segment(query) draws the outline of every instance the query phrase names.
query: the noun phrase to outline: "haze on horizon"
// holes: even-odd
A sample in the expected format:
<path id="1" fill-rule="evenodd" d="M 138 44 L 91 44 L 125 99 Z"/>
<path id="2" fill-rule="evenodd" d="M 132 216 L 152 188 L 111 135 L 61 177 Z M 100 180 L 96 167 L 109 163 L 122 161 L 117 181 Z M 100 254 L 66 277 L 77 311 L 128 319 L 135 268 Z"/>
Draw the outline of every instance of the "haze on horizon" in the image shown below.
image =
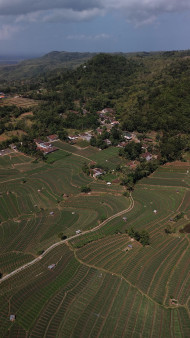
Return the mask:
<path id="1" fill-rule="evenodd" d="M 47 53 L 53 50 L 61 51 L 118 52 L 154 51 L 167 50 L 176 50 L 189 49 L 190 15 L 190 0 L 184 0 L 89 0 L 56 0 L 52 1 L 48 0 L 13 0 L 0 0 L 0 29 L 1 55 L 9 54 L 38 55 Z"/>

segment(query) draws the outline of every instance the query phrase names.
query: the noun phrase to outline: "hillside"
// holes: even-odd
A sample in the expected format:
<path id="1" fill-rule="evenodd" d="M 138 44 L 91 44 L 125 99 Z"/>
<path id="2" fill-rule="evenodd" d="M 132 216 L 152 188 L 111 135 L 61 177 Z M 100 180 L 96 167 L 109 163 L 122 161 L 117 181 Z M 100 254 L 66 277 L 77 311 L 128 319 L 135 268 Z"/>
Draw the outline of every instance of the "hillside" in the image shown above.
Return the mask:
<path id="1" fill-rule="evenodd" d="M 0 81 L 4 82 L 5 81 L 13 81 L 22 79 L 27 78 L 27 79 L 38 76 L 45 73 L 45 72 L 60 68 L 67 69 L 71 69 L 76 67 L 87 60 L 96 54 L 91 53 L 63 52 L 58 52 L 54 51 L 47 54 L 42 57 L 38 58 L 34 58 L 29 60 L 21 61 L 19 64 L 11 66 L 0 66 Z"/>

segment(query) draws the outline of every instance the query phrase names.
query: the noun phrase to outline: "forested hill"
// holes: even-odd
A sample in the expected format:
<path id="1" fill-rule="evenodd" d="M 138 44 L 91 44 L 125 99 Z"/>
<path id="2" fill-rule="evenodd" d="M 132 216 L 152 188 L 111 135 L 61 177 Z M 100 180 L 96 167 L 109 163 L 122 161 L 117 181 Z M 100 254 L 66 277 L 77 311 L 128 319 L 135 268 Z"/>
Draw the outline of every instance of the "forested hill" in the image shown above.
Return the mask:
<path id="1" fill-rule="evenodd" d="M 8 81 L 12 81 L 24 79 L 29 79 L 40 75 L 52 70 L 60 68 L 67 69 L 71 69 L 75 68 L 89 59 L 93 57 L 97 53 L 87 53 L 89 52 L 84 53 L 72 52 L 61 52 L 55 51 L 47 54 L 42 57 L 21 61 L 19 64 L 10 66 L 0 66 L 0 82 Z"/>
<path id="2" fill-rule="evenodd" d="M 50 99 L 58 104 L 63 113 L 69 109 L 76 109 L 74 102 L 79 101 L 81 110 L 84 108 L 93 113 L 106 107 L 114 107 L 118 117 L 126 129 L 130 131 L 136 130 L 140 132 L 145 132 L 149 130 L 158 130 L 188 132 L 190 129 L 190 59 L 187 54 L 177 53 L 167 53 L 144 56 L 138 55 L 127 58 L 121 55 L 99 54 L 73 71 L 52 73 L 42 78 L 40 83 L 46 91 L 41 94 L 35 94 L 35 91 L 31 92 L 31 97 L 36 98 Z"/>

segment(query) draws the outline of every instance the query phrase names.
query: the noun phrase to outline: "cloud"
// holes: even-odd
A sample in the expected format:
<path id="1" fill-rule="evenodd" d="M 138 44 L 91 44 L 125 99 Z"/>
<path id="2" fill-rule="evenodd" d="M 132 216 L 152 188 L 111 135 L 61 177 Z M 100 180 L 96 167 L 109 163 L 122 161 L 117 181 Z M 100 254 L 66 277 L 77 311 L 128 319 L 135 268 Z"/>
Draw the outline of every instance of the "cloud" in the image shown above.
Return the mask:
<path id="1" fill-rule="evenodd" d="M 0 40 L 5 40 L 9 39 L 21 29 L 20 27 L 6 24 L 4 24 L 0 29 Z"/>
<path id="2" fill-rule="evenodd" d="M 120 13 L 125 16 L 126 20 L 136 24 L 151 23 L 157 19 L 161 15 L 167 13 L 173 13 L 186 11 L 190 11 L 190 0 L 13 0 L 0 0 L 0 16 L 15 16 L 17 21 L 18 22 L 25 21 L 27 17 L 30 22 L 37 21 L 47 22 L 78 21 L 83 21 L 92 19 L 92 18 L 109 12 L 116 13 Z"/>
<path id="3" fill-rule="evenodd" d="M 156 20 L 160 15 L 167 13 L 174 13 L 186 11 L 190 10 L 190 0 L 116 0 L 118 1 L 112 0 L 103 0 L 106 8 L 111 11 L 121 12 L 125 17 L 128 21 L 133 23 L 136 25 L 145 24 L 149 24 Z"/>
<path id="4" fill-rule="evenodd" d="M 75 34 L 77 35 L 68 35 L 66 38 L 69 40 L 98 40 L 107 39 L 111 38 L 111 36 L 107 34 L 103 33 L 95 35 L 93 35 Z"/>

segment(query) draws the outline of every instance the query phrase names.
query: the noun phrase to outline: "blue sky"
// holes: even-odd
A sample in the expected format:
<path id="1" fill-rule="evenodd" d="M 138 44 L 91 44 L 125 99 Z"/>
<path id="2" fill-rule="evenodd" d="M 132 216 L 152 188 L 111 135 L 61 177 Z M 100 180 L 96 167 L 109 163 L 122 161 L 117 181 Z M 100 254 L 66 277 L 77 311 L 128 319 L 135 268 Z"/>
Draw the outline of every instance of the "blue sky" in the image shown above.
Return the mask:
<path id="1" fill-rule="evenodd" d="M 65 51 L 114 52 L 154 51 L 159 50 L 178 50 L 190 48 L 190 0 L 52 0 L 0 0 L 0 41 L 1 47 L 0 54 L 44 54 L 54 50 Z"/>

